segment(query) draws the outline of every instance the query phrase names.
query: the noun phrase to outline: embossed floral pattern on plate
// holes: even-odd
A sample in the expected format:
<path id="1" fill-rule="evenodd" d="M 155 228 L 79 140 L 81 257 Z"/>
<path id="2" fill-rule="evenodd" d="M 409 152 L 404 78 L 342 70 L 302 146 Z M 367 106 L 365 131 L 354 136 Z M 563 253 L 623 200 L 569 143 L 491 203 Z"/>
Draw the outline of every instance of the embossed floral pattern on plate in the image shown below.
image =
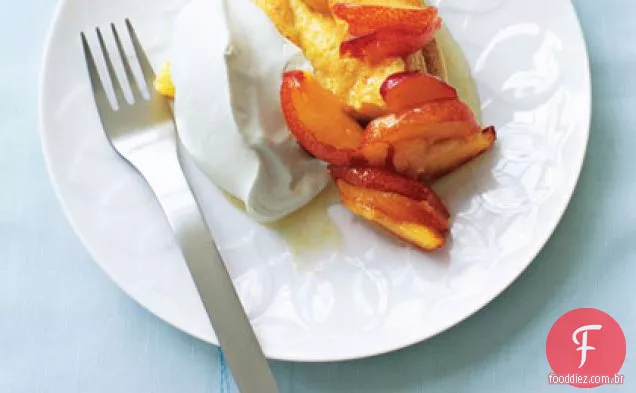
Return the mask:
<path id="1" fill-rule="evenodd" d="M 504 290 L 528 265 L 547 240 L 561 217 L 574 189 L 586 150 L 590 113 L 590 82 L 585 46 L 573 8 L 566 0 L 440 0 L 432 2 L 439 6 L 449 28 L 465 52 L 476 79 L 482 100 L 484 121 L 498 126 L 499 140 L 493 151 L 436 186 L 454 213 L 451 244 L 444 250 L 427 256 L 376 231 L 338 205 L 328 211 L 345 238 L 342 247 L 307 256 L 295 256 L 272 230 L 255 224 L 217 192 L 189 161 L 189 172 L 237 286 L 269 357 L 281 359 L 319 361 L 357 358 L 393 350 L 428 338 L 462 321 Z M 210 342 L 216 341 L 161 212 L 139 177 L 113 154 L 103 136 L 90 100 L 90 92 L 76 38 L 80 30 L 131 16 L 157 65 L 170 56 L 172 24 L 188 0 L 68 0 L 61 3 L 51 33 L 44 65 L 41 94 L 42 142 L 53 182 L 72 224 L 95 259 L 122 289 L 158 316 L 186 332 Z"/>

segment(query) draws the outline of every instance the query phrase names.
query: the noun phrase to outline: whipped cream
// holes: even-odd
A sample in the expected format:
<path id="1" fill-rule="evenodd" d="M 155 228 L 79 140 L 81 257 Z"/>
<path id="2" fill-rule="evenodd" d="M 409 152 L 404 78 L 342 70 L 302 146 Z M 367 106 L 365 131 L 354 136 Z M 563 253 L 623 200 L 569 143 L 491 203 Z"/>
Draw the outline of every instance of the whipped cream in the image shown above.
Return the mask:
<path id="1" fill-rule="evenodd" d="M 177 21 L 172 66 L 172 78 L 176 87 L 175 114 L 180 136 L 185 147 L 202 171 L 220 188 L 243 201 L 250 216 L 260 222 L 270 222 L 282 218 L 307 204 L 325 187 L 329 180 L 325 164 L 306 155 L 299 147 L 287 128 L 281 109 L 279 93 L 283 71 L 293 68 L 305 68 L 307 64 L 299 50 L 281 36 L 267 16 L 252 0 L 193 0 L 183 10 Z"/>

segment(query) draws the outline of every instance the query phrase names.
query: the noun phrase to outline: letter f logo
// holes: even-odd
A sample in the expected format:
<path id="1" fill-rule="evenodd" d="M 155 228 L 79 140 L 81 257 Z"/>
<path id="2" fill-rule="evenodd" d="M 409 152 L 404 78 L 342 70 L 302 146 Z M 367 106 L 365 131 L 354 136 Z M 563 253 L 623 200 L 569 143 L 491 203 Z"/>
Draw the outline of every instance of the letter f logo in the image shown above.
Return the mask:
<path id="1" fill-rule="evenodd" d="M 572 338 L 573 342 L 577 345 L 582 345 L 576 349 L 581 352 L 581 362 L 578 368 L 582 368 L 585 364 L 587 359 L 587 352 L 597 348 L 588 345 L 588 331 L 593 330 L 598 331 L 602 329 L 602 325 L 586 325 L 588 326 L 583 326 L 574 331 Z M 578 337 L 579 333 L 582 333 L 582 339 L 579 343 Z"/>

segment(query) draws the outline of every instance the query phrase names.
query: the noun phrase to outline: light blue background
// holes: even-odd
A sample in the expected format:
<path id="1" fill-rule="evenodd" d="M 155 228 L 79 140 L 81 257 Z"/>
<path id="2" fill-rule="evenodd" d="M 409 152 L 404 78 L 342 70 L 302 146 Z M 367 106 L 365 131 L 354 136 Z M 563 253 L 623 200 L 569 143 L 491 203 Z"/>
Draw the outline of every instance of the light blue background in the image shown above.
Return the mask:
<path id="1" fill-rule="evenodd" d="M 541 392 L 575 390 L 547 385 L 549 369 L 545 356 L 545 339 L 550 326 L 561 314 L 578 307 L 595 307 L 607 311 L 621 323 L 628 339 L 628 357 L 624 367 L 626 386 L 601 388 L 597 391 L 636 392 L 636 364 L 632 342 L 636 337 L 636 82 L 636 2 L 627 0 L 579 0 L 575 2 L 587 37 L 593 73 L 594 103 L 593 122 L 589 152 L 579 187 L 565 218 L 543 253 L 513 287 L 473 318 L 450 331 L 423 344 L 380 358 L 341 364 L 306 364 L 272 363 L 282 392 L 398 393 L 403 392 Z M 54 6 L 55 0 L 0 0 L 0 393 L 47 392 L 71 393 L 226 392 L 217 349 L 195 340 L 161 322 L 124 295 L 93 262 L 63 216 L 46 174 L 37 133 L 37 80 L 44 37 Z"/>

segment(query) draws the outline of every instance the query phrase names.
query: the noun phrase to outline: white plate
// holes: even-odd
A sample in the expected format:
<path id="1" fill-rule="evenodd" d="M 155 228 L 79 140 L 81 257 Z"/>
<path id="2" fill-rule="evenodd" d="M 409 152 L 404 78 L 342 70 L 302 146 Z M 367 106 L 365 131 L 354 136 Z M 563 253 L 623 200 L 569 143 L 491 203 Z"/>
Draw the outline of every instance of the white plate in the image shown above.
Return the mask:
<path id="1" fill-rule="evenodd" d="M 338 205 L 328 211 L 344 238 L 341 246 L 327 244 L 325 250 L 295 255 L 275 231 L 253 223 L 194 170 L 194 186 L 205 202 L 204 209 L 267 355 L 280 360 L 325 361 L 358 358 L 390 351 L 424 340 L 460 322 L 495 298 L 528 266 L 550 236 L 563 213 L 574 190 L 586 150 L 590 117 L 590 81 L 586 48 L 573 7 L 567 0 L 442 0 L 440 7 L 447 24 L 465 51 L 475 75 L 482 98 L 485 123 L 497 125 L 499 137 L 496 150 L 444 181 L 438 188 L 454 214 L 451 243 L 444 251 L 428 256 L 371 229 Z M 138 176 L 112 152 L 102 133 L 92 100 L 79 41 L 79 32 L 129 17 L 134 21 L 156 67 L 170 56 L 172 24 L 187 0 L 66 0 L 58 8 L 48 42 L 41 82 L 41 134 L 50 174 L 68 217 L 92 256 L 124 291 L 158 316 L 182 330 L 211 343 L 216 341 L 190 278 L 157 204 Z M 314 231 L 320 228 L 304 228 L 312 238 Z"/>

